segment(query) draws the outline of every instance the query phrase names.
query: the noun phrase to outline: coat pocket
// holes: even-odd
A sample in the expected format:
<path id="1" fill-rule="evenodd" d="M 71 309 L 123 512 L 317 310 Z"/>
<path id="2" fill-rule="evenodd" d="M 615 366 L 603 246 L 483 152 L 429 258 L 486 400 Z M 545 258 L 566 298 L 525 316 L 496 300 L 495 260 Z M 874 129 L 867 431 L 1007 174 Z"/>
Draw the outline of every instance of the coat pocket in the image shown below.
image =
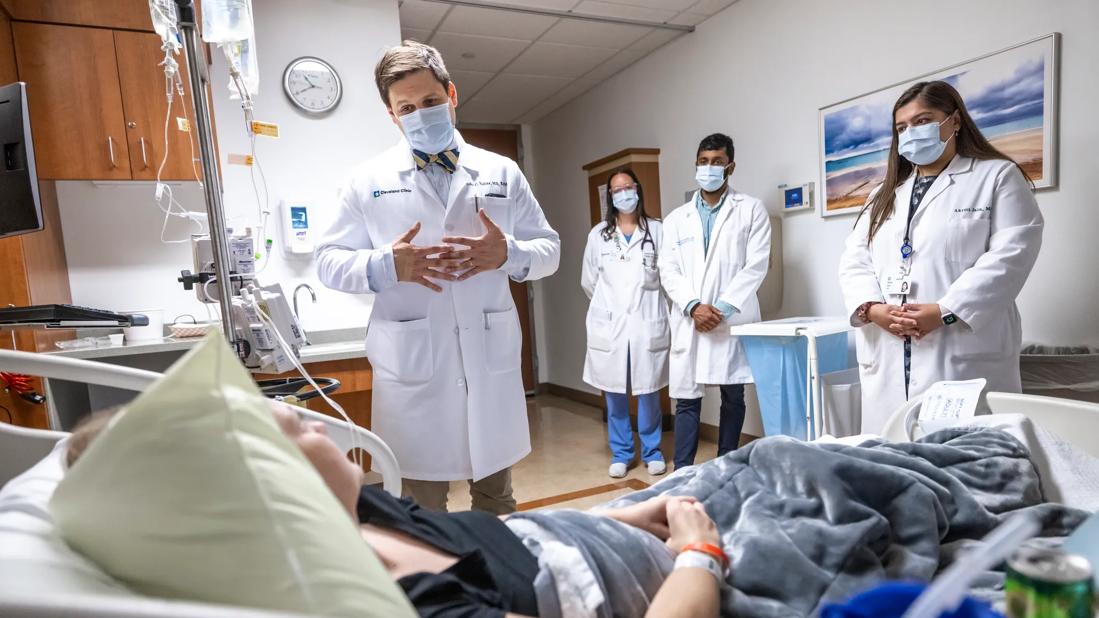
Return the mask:
<path id="1" fill-rule="evenodd" d="M 504 311 L 484 313 L 484 344 L 486 369 L 490 373 L 502 373 L 521 369 L 521 354 L 522 342 L 521 331 L 516 309 L 512 308 Z"/>
<path id="2" fill-rule="evenodd" d="M 966 268 L 972 266 L 981 255 L 986 252 L 990 234 L 990 220 L 986 218 L 953 218 L 949 220 L 946 237 L 947 241 L 946 254 L 947 259 Z"/>
<path id="3" fill-rule="evenodd" d="M 649 351 L 658 352 L 666 351 L 670 346 L 670 334 L 667 319 L 660 319 L 658 320 L 647 320 L 645 328 L 647 333 L 649 333 Z"/>
<path id="4" fill-rule="evenodd" d="M 380 319 L 373 319 L 370 324 L 366 340 L 366 350 L 376 380 L 399 382 L 405 384 L 415 384 L 427 382 L 433 377 L 434 365 L 433 351 L 429 319 L 420 319 L 400 322 Z"/>
<path id="5" fill-rule="evenodd" d="M 613 325 L 613 314 L 608 310 L 597 307 L 590 307 L 586 321 L 587 346 L 589 350 L 604 352 L 610 352 L 612 348 L 611 338 Z"/>

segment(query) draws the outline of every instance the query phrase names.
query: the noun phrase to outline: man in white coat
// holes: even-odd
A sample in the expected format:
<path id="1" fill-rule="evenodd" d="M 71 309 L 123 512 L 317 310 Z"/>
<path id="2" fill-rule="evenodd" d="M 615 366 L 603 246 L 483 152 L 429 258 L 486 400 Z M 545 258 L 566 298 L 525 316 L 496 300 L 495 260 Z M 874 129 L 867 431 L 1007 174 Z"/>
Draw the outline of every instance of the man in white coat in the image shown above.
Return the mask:
<path id="1" fill-rule="evenodd" d="M 315 252 L 322 283 L 348 293 L 375 293 L 365 348 L 373 369 L 372 429 L 393 449 L 403 471 L 404 493 L 425 508 L 445 511 L 450 480 L 469 480 L 473 508 L 499 514 L 514 512 L 510 467 L 531 452 L 521 368 L 521 334 L 518 315 L 509 290 L 509 280 L 527 281 L 549 276 L 558 268 L 560 244 L 516 162 L 465 143 L 454 127 L 457 93 L 437 49 L 408 40 L 386 52 L 375 69 L 376 85 L 391 117 L 405 135 L 399 144 L 355 169 L 340 194 L 335 220 Z"/>
<path id="2" fill-rule="evenodd" d="M 734 190 L 727 182 L 735 166 L 733 139 L 720 133 L 702 139 L 696 154 L 696 179 L 701 187 L 692 200 L 676 209 L 665 220 L 659 263 L 661 281 L 674 306 L 671 315 L 670 395 L 676 399 L 674 464 L 677 468 L 693 465 L 697 449 L 702 398 L 705 385 L 718 385 L 721 393 L 718 456 L 738 448 L 745 415 L 744 384 L 753 382 L 745 354 L 737 338 L 729 335 L 730 325 L 760 321 L 757 292 L 767 272 L 770 247 L 770 223 L 762 201 Z"/>

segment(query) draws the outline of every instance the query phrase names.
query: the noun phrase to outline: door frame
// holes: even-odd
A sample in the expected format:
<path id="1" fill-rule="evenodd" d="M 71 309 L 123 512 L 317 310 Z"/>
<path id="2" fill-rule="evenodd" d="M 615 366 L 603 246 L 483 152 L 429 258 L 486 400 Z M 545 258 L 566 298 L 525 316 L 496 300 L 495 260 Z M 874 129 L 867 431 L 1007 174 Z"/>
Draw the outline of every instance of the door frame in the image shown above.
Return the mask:
<path id="1" fill-rule="evenodd" d="M 530 343 L 530 354 L 533 377 L 531 388 L 524 388 L 526 395 L 536 395 L 539 382 L 539 372 L 540 366 L 538 348 L 537 329 L 535 325 L 535 308 L 536 296 L 534 282 L 529 281 L 523 282 L 527 293 L 527 307 Z M 516 148 L 517 156 L 515 161 L 522 172 L 526 175 L 525 162 L 525 151 L 521 124 L 511 124 L 470 123 L 459 122 L 457 127 L 460 133 L 464 129 L 504 131 L 514 131 L 516 136 Z"/>

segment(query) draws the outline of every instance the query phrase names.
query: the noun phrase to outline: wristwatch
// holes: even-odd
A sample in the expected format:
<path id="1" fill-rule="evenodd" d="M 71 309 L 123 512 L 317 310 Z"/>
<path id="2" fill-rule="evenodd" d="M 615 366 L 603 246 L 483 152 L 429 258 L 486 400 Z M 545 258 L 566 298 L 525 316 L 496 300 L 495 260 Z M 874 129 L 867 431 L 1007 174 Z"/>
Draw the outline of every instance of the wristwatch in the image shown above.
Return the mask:
<path id="1" fill-rule="evenodd" d="M 958 319 L 955 314 L 948 312 L 942 315 L 942 321 L 944 325 L 949 325 L 953 324 L 958 321 Z"/>

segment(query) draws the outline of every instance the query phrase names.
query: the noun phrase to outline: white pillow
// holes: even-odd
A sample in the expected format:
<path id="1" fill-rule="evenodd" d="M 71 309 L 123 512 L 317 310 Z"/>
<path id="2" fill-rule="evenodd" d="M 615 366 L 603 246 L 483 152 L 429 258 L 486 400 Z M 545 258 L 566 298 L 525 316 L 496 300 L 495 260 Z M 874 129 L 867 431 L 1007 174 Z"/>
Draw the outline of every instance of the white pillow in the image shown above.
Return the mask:
<path id="1" fill-rule="evenodd" d="M 88 594 L 124 597 L 136 597 L 93 563 L 70 549 L 59 536 L 48 509 L 48 502 L 63 474 L 63 460 L 69 441 L 65 439 L 58 442 L 48 456 L 31 468 L 7 483 L 0 492 L 0 598 L 19 596 L 46 598 L 75 594 Z"/>
<path id="2" fill-rule="evenodd" d="M 280 432 L 267 402 L 228 346 L 215 332 L 180 360 L 159 381 L 125 408 L 91 444 L 57 487 L 50 506 L 62 536 L 74 548 L 135 591 L 148 595 L 328 616 L 385 617 L 415 616 L 410 604 L 361 537 L 357 525 L 295 445 Z"/>

